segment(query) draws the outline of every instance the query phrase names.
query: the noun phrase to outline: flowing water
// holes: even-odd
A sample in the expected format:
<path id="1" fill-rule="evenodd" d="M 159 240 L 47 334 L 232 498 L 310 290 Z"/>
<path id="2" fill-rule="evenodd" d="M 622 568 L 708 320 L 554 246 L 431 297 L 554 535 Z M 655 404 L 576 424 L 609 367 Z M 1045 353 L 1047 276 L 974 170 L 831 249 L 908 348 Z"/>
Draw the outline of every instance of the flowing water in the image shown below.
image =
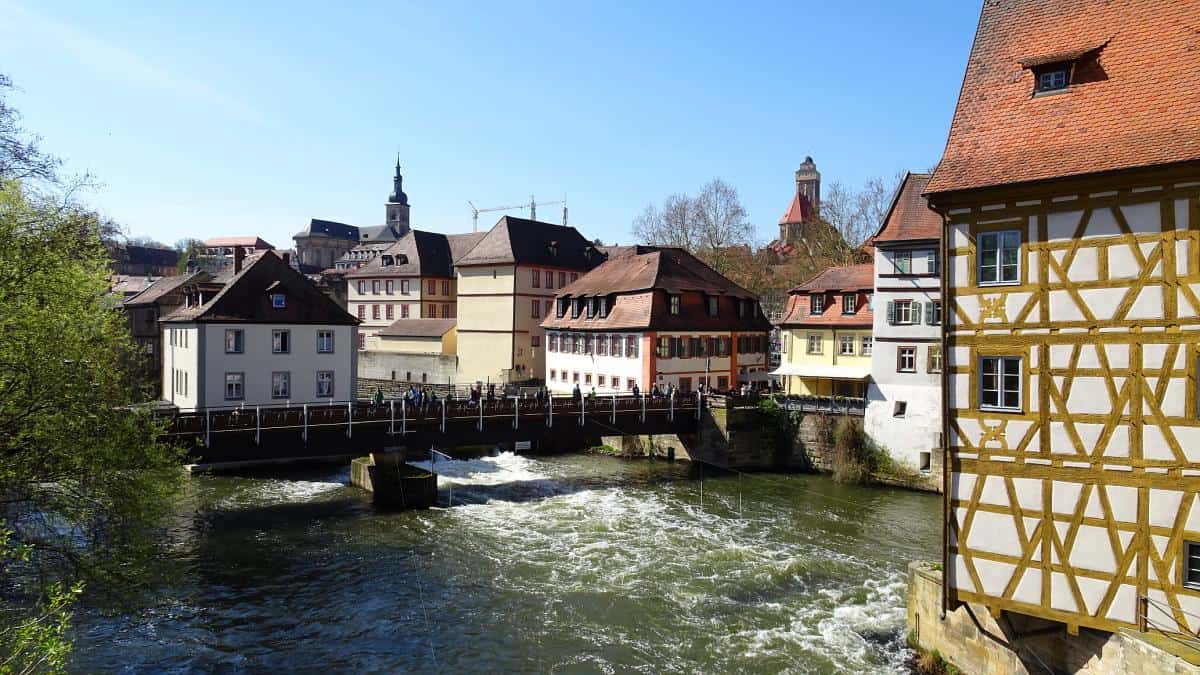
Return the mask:
<path id="1" fill-rule="evenodd" d="M 348 485 L 348 470 L 316 470 L 264 476 L 199 476 L 190 481 L 189 509 L 172 535 L 180 575 L 152 606 L 117 617 L 84 611 L 77 614 L 75 670 L 82 672 L 689 672 L 904 672 L 905 566 L 909 560 L 937 558 L 939 498 L 900 490 L 847 488 L 819 476 L 764 475 L 699 477 L 690 465 L 580 455 L 538 459 L 505 454 L 473 460 L 437 461 L 442 505 L 453 495 L 453 507 L 393 514 L 374 510 L 366 494 Z"/>

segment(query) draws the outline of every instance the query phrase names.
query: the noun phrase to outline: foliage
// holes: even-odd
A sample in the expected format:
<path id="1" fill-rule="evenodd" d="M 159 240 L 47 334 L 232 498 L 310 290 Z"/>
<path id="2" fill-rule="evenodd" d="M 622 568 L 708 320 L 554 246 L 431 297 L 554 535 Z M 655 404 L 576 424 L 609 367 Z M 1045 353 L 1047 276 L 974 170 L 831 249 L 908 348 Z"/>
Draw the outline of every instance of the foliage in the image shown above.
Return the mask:
<path id="1" fill-rule="evenodd" d="M 839 482 L 851 484 L 865 484 L 870 482 L 872 476 L 888 461 L 887 456 L 866 434 L 861 420 L 845 416 L 837 420 L 832 434 L 834 450 L 834 478 Z"/>
<path id="2" fill-rule="evenodd" d="M 130 407 L 138 398 L 128 369 L 134 349 L 118 301 L 109 296 L 109 260 L 104 241 L 114 230 L 112 223 L 77 205 L 52 172 L 58 161 L 38 156 L 36 140 L 26 140 L 10 108 L 0 104 L 0 242 L 0 398 L 0 580 L 0 672 L 61 669 L 70 648 L 63 638 L 70 619 L 69 607 L 85 584 L 98 600 L 105 590 L 129 599 L 146 583 L 160 551 L 161 527 L 181 476 L 177 451 L 157 441 L 162 426 L 147 410 Z M 10 84 L 0 77 L 0 95 Z"/>
<path id="3" fill-rule="evenodd" d="M 960 670 L 945 660 L 938 650 L 928 651 L 922 649 L 918 651 L 917 657 L 914 662 L 914 666 L 917 672 L 923 675 L 960 675 Z"/>
<path id="4" fill-rule="evenodd" d="M 893 198 L 903 179 L 905 172 L 899 172 L 890 179 L 870 176 L 859 190 L 854 190 L 838 180 L 829 185 L 822 196 L 820 208 L 822 218 L 838 230 L 851 248 L 857 248 L 873 235 L 881 225 Z"/>
<path id="5" fill-rule="evenodd" d="M 198 266 L 202 263 L 202 258 L 208 251 L 201 240 L 193 238 L 186 238 L 180 240 L 175 243 L 174 247 L 180 254 L 176 268 L 178 273 L 182 274 L 187 272 L 190 268 L 194 268 Z"/>
<path id="6" fill-rule="evenodd" d="M 767 398 L 758 403 L 761 414 L 762 431 L 765 438 L 770 440 L 775 451 L 778 459 L 783 459 L 785 455 L 790 455 L 796 434 L 802 420 L 802 416 L 781 406 L 773 398 Z"/>

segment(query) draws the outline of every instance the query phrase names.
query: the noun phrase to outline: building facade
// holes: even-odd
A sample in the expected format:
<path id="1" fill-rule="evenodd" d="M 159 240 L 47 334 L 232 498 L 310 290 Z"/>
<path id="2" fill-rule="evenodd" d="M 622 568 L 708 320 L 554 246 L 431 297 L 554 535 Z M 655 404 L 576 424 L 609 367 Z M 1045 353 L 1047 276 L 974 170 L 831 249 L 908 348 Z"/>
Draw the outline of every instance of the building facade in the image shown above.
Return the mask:
<path id="1" fill-rule="evenodd" d="M 881 311 L 873 314 L 873 350 L 864 424 L 866 432 L 896 460 L 922 471 L 932 471 L 935 456 L 941 454 L 941 375 L 943 368 L 941 331 L 940 262 L 941 220 L 921 195 L 931 175 L 907 173 L 878 232 L 872 239 L 874 250 L 874 301 Z"/>
<path id="2" fill-rule="evenodd" d="M 366 348 L 359 356 L 358 375 L 365 380 L 382 380 L 420 384 L 453 384 L 457 379 L 457 337 L 455 319 L 400 319 L 365 340 Z"/>
<path id="3" fill-rule="evenodd" d="M 1109 631 L 1130 627 L 1194 633 L 1200 626 L 1200 430 L 1196 387 L 1200 354 L 1200 51 L 1195 48 L 1195 3 L 1014 0 L 984 5 L 945 152 L 925 194 L 944 221 L 946 450 L 947 454 L 945 593 L 950 608 L 966 601 L 1001 611 L 1061 622 L 1070 633 L 1086 627 Z"/>
<path id="4" fill-rule="evenodd" d="M 138 372 L 155 391 L 161 390 L 162 359 L 160 318 L 165 317 L 183 305 L 189 286 L 196 284 L 211 284 L 211 276 L 205 272 L 191 272 L 185 274 L 160 278 L 142 291 L 124 301 L 123 306 L 129 331 L 134 343 L 141 351 Z"/>
<path id="5" fill-rule="evenodd" d="M 635 387 L 647 393 L 656 383 L 661 389 L 671 385 L 686 393 L 702 385 L 725 392 L 746 381 L 764 382 L 770 326 L 753 294 L 741 288 L 681 249 L 638 246 L 615 255 L 576 281 L 558 290 L 553 313 L 541 322 L 546 332 L 545 380 L 551 390 L 566 394 L 577 385 L 584 391 L 602 393 L 627 392 Z"/>
<path id="6" fill-rule="evenodd" d="M 231 279 L 217 291 L 206 295 L 202 285 L 191 285 L 183 306 L 162 319 L 162 398 L 182 409 L 314 403 L 349 400 L 355 398 L 357 321 L 273 252 L 263 252 L 242 262 L 238 257 Z"/>
<path id="7" fill-rule="evenodd" d="M 330 268 L 334 268 L 341 259 L 359 244 L 360 235 L 358 227 L 339 222 L 320 219 L 312 219 L 307 227 L 293 236 L 301 271 L 308 273 L 317 273 Z"/>
<path id="8" fill-rule="evenodd" d="M 791 289 L 783 318 L 779 323 L 781 365 L 772 374 L 780 377 L 784 393 L 788 395 L 865 398 L 873 352 L 873 263 L 828 268 L 809 281 Z"/>
<path id="9" fill-rule="evenodd" d="M 544 378 L 545 358 L 543 319 L 553 312 L 555 293 L 601 263 L 606 257 L 572 227 L 505 216 L 498 221 L 467 253 L 455 261 L 458 284 L 458 340 L 460 383 L 521 381 Z"/>

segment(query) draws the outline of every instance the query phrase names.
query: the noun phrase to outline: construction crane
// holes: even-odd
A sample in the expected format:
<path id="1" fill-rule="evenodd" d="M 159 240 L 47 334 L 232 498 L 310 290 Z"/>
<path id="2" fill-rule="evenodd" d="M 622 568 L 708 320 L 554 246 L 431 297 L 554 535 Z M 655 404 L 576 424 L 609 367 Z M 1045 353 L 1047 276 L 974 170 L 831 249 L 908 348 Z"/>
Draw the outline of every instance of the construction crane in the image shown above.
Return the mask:
<path id="1" fill-rule="evenodd" d="M 478 217 L 480 213 L 525 209 L 529 208 L 529 216 L 531 220 L 536 220 L 536 209 L 539 204 L 532 195 L 528 204 L 482 208 L 477 208 L 471 200 L 467 200 L 472 212 L 473 222 L 473 231 L 478 233 Z M 565 198 L 561 201 L 545 202 L 541 203 L 542 206 L 557 205 L 561 204 L 563 208 L 563 214 L 562 223 L 565 227 L 568 222 L 568 210 Z"/>

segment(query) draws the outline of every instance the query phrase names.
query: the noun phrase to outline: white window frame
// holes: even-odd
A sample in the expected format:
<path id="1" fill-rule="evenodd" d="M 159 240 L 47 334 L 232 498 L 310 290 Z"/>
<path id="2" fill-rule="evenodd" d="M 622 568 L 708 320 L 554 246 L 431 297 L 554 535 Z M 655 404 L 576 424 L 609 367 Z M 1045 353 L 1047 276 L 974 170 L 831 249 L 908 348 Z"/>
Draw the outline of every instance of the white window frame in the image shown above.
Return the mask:
<path id="1" fill-rule="evenodd" d="M 944 365 L 944 355 L 940 344 L 930 344 L 927 349 L 927 372 L 933 374 L 938 374 L 942 372 Z"/>
<path id="2" fill-rule="evenodd" d="M 286 308 L 286 298 L 285 294 L 281 293 L 273 293 L 271 296 L 272 307 L 275 309 L 281 309 Z"/>
<path id="3" fill-rule="evenodd" d="M 225 329 L 225 354 L 243 354 L 245 350 L 245 338 L 243 329 Z M 235 338 L 236 348 L 231 350 L 230 346 L 230 340 L 231 336 Z"/>
<path id="4" fill-rule="evenodd" d="M 681 296 L 673 294 L 669 296 L 669 315 L 679 315 L 681 312 Z"/>
<path id="5" fill-rule="evenodd" d="M 978 360 L 979 374 L 979 409 L 984 410 L 1006 412 L 1023 412 L 1024 391 L 1025 387 L 1023 365 L 1023 357 L 1019 356 L 987 355 L 980 355 Z M 1017 399 L 1017 406 L 1004 406 L 1005 394 L 1012 391 L 1004 387 L 1004 365 L 1009 362 L 1015 362 L 1017 366 L 1017 379 L 1018 385 L 1015 391 Z M 986 367 L 987 362 L 996 362 L 998 366 L 996 377 L 1000 378 L 997 384 L 997 404 L 991 404 L 985 403 Z"/>
<path id="6" fill-rule="evenodd" d="M 893 317 L 894 325 L 913 325 L 913 300 L 902 299 L 893 301 Z M 905 311 L 906 319 L 901 319 L 901 306 Z"/>
<path id="7" fill-rule="evenodd" d="M 871 356 L 873 353 L 873 336 L 869 335 L 863 335 L 860 340 L 860 356 Z"/>
<path id="8" fill-rule="evenodd" d="M 317 353 L 326 354 L 334 353 L 335 349 L 335 331 L 331 329 L 319 329 L 317 332 Z M 327 348 L 324 346 L 327 341 Z"/>
<path id="9" fill-rule="evenodd" d="M 905 345 L 897 347 L 897 356 L 896 360 L 898 373 L 917 373 L 917 346 Z M 903 364 L 905 360 L 904 356 L 905 352 L 911 352 L 911 368 L 905 368 Z"/>
<path id="10" fill-rule="evenodd" d="M 289 329 L 272 329 L 272 354 L 291 354 L 290 348 L 291 344 Z"/>
<path id="11" fill-rule="evenodd" d="M 855 355 L 855 340 L 853 335 L 839 335 L 839 356 L 851 356 Z"/>
<path id="12" fill-rule="evenodd" d="M 231 401 L 237 401 L 244 400 L 245 396 L 245 377 L 244 372 L 226 372 L 224 383 L 224 400 Z M 238 392 L 236 396 L 230 396 L 230 386 L 235 383 L 230 381 L 232 376 L 236 376 L 236 385 Z"/>
<path id="13" fill-rule="evenodd" d="M 858 297 L 856 293 L 842 293 L 842 313 L 849 315 L 855 314 L 857 311 L 857 303 Z"/>
<path id="14" fill-rule="evenodd" d="M 273 371 L 271 377 L 271 399 L 290 399 L 290 371 Z M 278 386 L 280 383 L 284 384 L 282 388 Z"/>
<path id="15" fill-rule="evenodd" d="M 322 370 L 316 372 L 316 397 L 321 398 L 333 398 L 335 390 L 335 373 L 331 370 Z M 328 382 L 328 391 L 323 393 L 322 390 L 322 382 L 324 376 Z"/>
<path id="16" fill-rule="evenodd" d="M 976 286 L 996 286 L 1019 285 L 1021 281 L 1021 269 L 1022 261 L 1021 248 L 1023 240 L 1021 230 L 1017 229 L 978 233 L 976 237 Z M 1016 261 L 1010 265 L 1003 264 L 1004 253 L 1006 249 L 1004 245 L 1007 235 L 1014 235 L 1016 239 Z M 994 258 L 990 263 L 984 260 L 985 240 L 995 240 Z M 995 268 L 995 278 L 991 280 L 984 280 L 984 268 Z M 1013 279 L 1004 279 L 1004 271 L 1005 267 L 1011 267 L 1013 271 Z"/>
<path id="17" fill-rule="evenodd" d="M 822 314 L 825 310 L 825 299 L 823 294 L 818 293 L 810 294 L 810 315 L 815 315 Z"/>
<path id="18" fill-rule="evenodd" d="M 896 274 L 907 275 L 912 274 L 912 250 L 900 250 L 893 252 L 892 258 L 894 269 Z M 903 266 L 900 261 L 907 261 Z"/>
<path id="19" fill-rule="evenodd" d="M 819 333 L 810 333 L 806 335 L 806 353 L 812 355 L 819 355 L 823 353 L 823 334 Z M 814 349 L 814 339 L 816 340 Z"/>

